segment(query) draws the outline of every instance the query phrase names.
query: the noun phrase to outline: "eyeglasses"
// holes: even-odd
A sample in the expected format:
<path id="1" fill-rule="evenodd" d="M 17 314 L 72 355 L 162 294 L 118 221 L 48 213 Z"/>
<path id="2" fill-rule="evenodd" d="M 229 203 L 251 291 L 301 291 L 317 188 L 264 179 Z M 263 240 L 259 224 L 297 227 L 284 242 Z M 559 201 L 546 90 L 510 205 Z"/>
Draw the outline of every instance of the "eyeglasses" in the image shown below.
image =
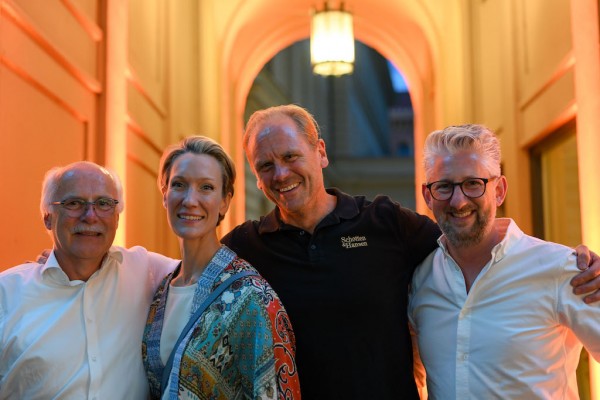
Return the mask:
<path id="1" fill-rule="evenodd" d="M 100 198 L 94 201 L 88 201 L 78 198 L 72 198 L 74 199 L 69 199 L 58 202 L 53 202 L 49 204 L 62 206 L 67 212 L 71 216 L 75 217 L 80 216 L 84 213 L 88 206 L 92 206 L 98 216 L 108 216 L 112 214 L 116 206 L 119 202 L 118 200 L 110 198 Z"/>
<path id="2" fill-rule="evenodd" d="M 433 198 L 439 201 L 445 201 L 452 198 L 456 186 L 460 186 L 462 193 L 469 198 L 480 198 L 485 192 L 487 183 L 498 177 L 492 177 L 488 179 L 484 178 L 469 178 L 461 182 L 438 181 L 427 184 L 426 186 Z"/>

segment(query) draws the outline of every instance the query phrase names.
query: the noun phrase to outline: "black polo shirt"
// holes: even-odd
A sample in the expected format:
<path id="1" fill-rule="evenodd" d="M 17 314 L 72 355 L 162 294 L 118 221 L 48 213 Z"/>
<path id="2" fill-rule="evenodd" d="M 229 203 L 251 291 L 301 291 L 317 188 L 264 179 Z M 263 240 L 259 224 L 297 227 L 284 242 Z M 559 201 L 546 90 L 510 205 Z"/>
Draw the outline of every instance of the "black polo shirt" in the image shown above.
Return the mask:
<path id="1" fill-rule="evenodd" d="M 258 221 L 246 221 L 223 238 L 222 242 L 252 264 L 269 282 L 278 294 L 289 314 L 296 337 L 297 351 L 296 359 L 303 399 L 418 399 L 412 371 L 412 352 L 407 317 L 407 302 L 408 288 L 414 269 L 436 246 L 440 232 L 433 220 L 402 207 L 385 195 L 370 201 L 361 196 L 352 197 L 335 189 L 327 190 L 338 198 L 336 208 L 319 223 L 312 234 L 281 222 L 276 209 Z"/>

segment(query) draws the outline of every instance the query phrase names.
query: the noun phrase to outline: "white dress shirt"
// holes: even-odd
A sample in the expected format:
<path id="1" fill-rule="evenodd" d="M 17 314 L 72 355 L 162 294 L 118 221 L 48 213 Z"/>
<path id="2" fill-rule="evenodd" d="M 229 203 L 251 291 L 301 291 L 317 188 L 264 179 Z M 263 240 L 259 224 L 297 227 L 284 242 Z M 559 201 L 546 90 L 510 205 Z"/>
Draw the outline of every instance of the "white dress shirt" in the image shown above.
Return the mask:
<path id="1" fill-rule="evenodd" d="M 491 259 L 475 280 L 468 294 L 461 270 L 445 249 L 443 236 L 439 239 L 440 246 L 418 268 L 413 278 L 409 304 L 409 318 L 417 337 L 419 352 L 427 374 L 427 388 L 431 399 L 579 399 L 575 372 L 579 359 L 582 343 L 596 360 L 600 360 L 600 307 L 596 304 L 586 305 L 580 296 L 573 295 L 569 281 L 578 271 L 573 249 L 525 235 L 511 219 L 496 219 L 495 229 L 502 233 L 506 231 L 503 241 L 492 249 Z"/>
<path id="2" fill-rule="evenodd" d="M 147 399 L 148 386 L 141 358 L 141 342 L 149 307 L 155 291 L 163 277 L 177 266 L 178 262 L 139 247 L 128 249 L 112 246 L 100 269 L 86 281 L 70 281 L 58 264 L 53 251 L 44 265 L 33 263 L 23 264 L 0 273 L 0 399 Z"/>

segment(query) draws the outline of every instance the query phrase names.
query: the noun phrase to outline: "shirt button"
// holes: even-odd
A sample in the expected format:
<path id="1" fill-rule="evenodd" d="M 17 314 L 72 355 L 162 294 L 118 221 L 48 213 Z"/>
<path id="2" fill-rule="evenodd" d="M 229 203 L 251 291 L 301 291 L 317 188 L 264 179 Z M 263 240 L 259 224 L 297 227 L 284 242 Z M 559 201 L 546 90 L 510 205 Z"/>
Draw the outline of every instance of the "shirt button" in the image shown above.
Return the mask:
<path id="1" fill-rule="evenodd" d="M 97 359 L 96 356 L 92 356 L 91 358 L 94 363 Z"/>
<path id="2" fill-rule="evenodd" d="M 315 250 L 316 248 L 316 244 L 315 246 L 314 244 L 310 246 L 310 248 L 311 250 Z"/>
<path id="3" fill-rule="evenodd" d="M 463 360 L 466 361 L 468 358 L 468 354 L 464 354 L 463 356 Z"/>
<path id="4" fill-rule="evenodd" d="M 300 231 L 299 233 L 302 237 L 305 233 L 305 231 Z"/>

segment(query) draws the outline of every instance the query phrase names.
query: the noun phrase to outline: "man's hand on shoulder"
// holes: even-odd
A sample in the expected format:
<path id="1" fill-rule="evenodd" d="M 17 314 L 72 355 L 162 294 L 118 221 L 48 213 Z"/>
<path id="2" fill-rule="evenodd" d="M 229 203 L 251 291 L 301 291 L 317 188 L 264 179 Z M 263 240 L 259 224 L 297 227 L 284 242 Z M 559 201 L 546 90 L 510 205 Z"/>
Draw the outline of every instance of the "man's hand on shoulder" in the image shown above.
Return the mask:
<path id="1" fill-rule="evenodd" d="M 571 281 L 571 285 L 574 287 L 573 292 L 578 295 L 583 294 L 588 294 L 584 297 L 584 301 L 589 304 L 600 300 L 600 257 L 595 253 L 591 251 L 584 245 L 579 245 L 575 248 L 577 255 L 577 266 L 582 272 L 576 275 Z"/>
<path id="2" fill-rule="evenodd" d="M 40 264 L 45 264 L 51 252 L 51 249 L 45 249 L 36 257 L 35 262 L 36 262 Z"/>

